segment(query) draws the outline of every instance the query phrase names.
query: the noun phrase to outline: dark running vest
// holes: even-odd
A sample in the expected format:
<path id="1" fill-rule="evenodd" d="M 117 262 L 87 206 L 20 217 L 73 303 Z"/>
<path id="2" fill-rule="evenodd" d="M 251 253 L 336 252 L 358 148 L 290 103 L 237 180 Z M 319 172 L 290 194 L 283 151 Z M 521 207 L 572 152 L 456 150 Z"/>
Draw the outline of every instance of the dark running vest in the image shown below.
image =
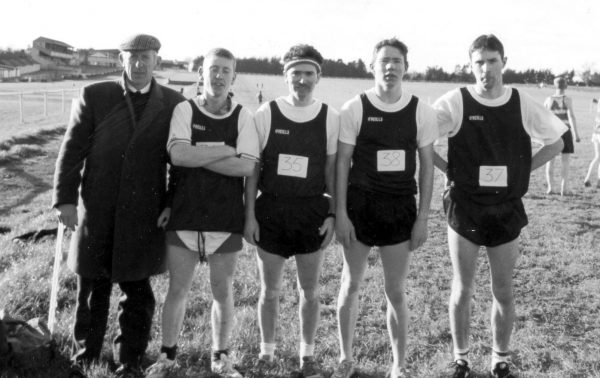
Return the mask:
<path id="1" fill-rule="evenodd" d="M 262 155 L 263 163 L 259 183 L 259 189 L 264 193 L 277 196 L 294 197 L 305 197 L 322 195 L 325 191 L 325 166 L 327 150 L 327 132 L 326 125 L 328 108 L 326 104 L 322 104 L 321 110 L 315 118 L 307 122 L 299 123 L 290 120 L 284 116 L 275 101 L 269 102 L 271 113 L 271 125 L 267 143 Z"/>
<path id="2" fill-rule="evenodd" d="M 552 103 L 551 104 L 550 110 L 570 128 L 568 116 L 568 109 L 565 103 L 565 95 L 559 96 L 551 96 Z"/>
<path id="3" fill-rule="evenodd" d="M 398 195 L 405 195 L 416 194 L 417 188 L 415 179 L 417 142 L 416 138 L 417 134 L 416 113 L 418 98 L 413 95 L 406 107 L 396 112 L 387 112 L 377 109 L 368 99 L 364 92 L 360 97 L 363 109 L 363 113 L 360 130 L 354 149 L 349 177 L 349 183 L 362 189 L 368 191 Z"/>
<path id="4" fill-rule="evenodd" d="M 519 92 L 512 88 L 511 97 L 506 104 L 496 107 L 482 105 L 473 98 L 466 88 L 460 88 L 463 101 L 463 119 L 459 132 L 448 140 L 448 178 L 452 181 L 451 196 L 456 201 L 467 200 L 484 205 L 490 205 L 502 203 L 515 199 L 519 199 L 527 192 L 530 176 L 532 155 L 531 140 L 523 126 Z"/>
<path id="5" fill-rule="evenodd" d="M 171 216 L 167 229 L 172 230 L 215 231 L 223 232 L 242 233 L 244 216 L 243 193 L 243 178 L 226 176 L 201 167 L 197 168 L 175 167 L 175 185 Z M 193 100 L 189 100 L 193 111 L 191 141 L 192 145 L 210 142 L 223 143 L 236 148 L 238 133 L 238 120 L 242 105 L 237 105 L 230 116 L 223 119 L 215 119 L 208 116 L 198 109 Z"/>

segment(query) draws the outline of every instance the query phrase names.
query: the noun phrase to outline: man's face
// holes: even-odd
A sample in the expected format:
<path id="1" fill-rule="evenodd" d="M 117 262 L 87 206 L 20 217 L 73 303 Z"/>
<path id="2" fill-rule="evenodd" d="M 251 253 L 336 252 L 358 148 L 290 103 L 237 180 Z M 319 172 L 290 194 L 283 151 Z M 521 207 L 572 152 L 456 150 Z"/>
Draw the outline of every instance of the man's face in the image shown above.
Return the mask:
<path id="1" fill-rule="evenodd" d="M 397 48 L 390 46 L 383 46 L 377 53 L 374 58 L 372 65 L 376 84 L 390 87 L 401 82 L 406 70 L 406 63 L 403 55 Z"/>
<path id="2" fill-rule="evenodd" d="M 127 78 L 131 84 L 137 89 L 141 89 L 150 83 L 153 75 L 153 71 L 158 62 L 157 52 L 153 50 L 143 50 L 141 51 L 122 51 L 119 56 L 122 64 L 126 73 Z"/>
<path id="3" fill-rule="evenodd" d="M 476 50 L 471 53 L 471 68 L 476 80 L 476 85 L 487 91 L 492 89 L 499 85 L 502 86 L 502 71 L 506 62 L 506 57 L 503 58 L 498 51 L 484 50 Z"/>
<path id="4" fill-rule="evenodd" d="M 235 78 L 234 62 L 230 59 L 213 55 L 209 55 L 204 60 L 203 64 L 202 75 L 204 82 L 204 90 L 207 95 L 214 97 L 226 96 L 228 93 Z"/>
<path id="5" fill-rule="evenodd" d="M 315 66 L 309 63 L 302 63 L 293 66 L 286 71 L 285 76 L 285 81 L 288 85 L 289 94 L 301 100 L 311 96 L 320 78 L 320 74 Z"/>

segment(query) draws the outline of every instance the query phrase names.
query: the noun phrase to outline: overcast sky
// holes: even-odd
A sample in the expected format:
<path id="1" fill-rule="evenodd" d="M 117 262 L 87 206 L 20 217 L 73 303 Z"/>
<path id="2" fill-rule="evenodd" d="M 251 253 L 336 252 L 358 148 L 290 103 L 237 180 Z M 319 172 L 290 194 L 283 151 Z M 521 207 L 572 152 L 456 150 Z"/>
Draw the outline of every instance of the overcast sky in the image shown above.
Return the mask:
<path id="1" fill-rule="evenodd" d="M 182 59 L 203 55 L 210 47 L 223 46 L 239 57 L 281 57 L 288 47 L 299 42 L 312 44 L 327 58 L 348 61 L 360 58 L 368 62 L 374 44 L 381 39 L 396 36 L 408 45 L 410 70 L 424 71 L 427 66 L 440 66 L 450 72 L 456 65 L 468 62 L 468 47 L 474 38 L 481 34 L 494 33 L 503 41 L 509 67 L 517 70 L 551 68 L 555 74 L 568 69 L 590 68 L 600 72 L 600 0 L 502 0 L 490 1 L 376 0 L 179 0 L 162 1 L 114 0 L 17 0 L 3 3 L 0 12 L 0 48 L 26 48 L 39 36 L 60 40 L 77 48 L 115 48 L 125 36 L 138 32 L 153 34 L 161 40 L 163 47 L 159 54 L 166 59 Z"/>

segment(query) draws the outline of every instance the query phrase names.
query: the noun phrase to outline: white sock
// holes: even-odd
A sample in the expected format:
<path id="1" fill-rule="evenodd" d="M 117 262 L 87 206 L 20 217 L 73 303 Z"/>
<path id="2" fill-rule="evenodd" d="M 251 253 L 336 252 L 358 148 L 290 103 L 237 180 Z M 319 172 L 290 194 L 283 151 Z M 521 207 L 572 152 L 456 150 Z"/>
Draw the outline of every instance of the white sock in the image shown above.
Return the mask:
<path id="1" fill-rule="evenodd" d="M 465 349 L 454 349 L 454 361 L 461 360 L 463 360 L 469 364 L 469 360 L 468 355 L 470 350 L 467 348 Z"/>
<path id="2" fill-rule="evenodd" d="M 504 362 L 504 363 L 508 363 L 509 361 L 509 352 L 507 351 L 505 352 L 497 351 L 494 349 L 492 349 L 491 367 L 492 371 L 496 366 L 496 364 Z"/>
<path id="3" fill-rule="evenodd" d="M 274 359 L 274 355 L 276 347 L 276 343 L 260 343 L 260 352 L 259 356 L 262 358 L 264 357 L 268 357 L 271 361 Z"/>
<path id="4" fill-rule="evenodd" d="M 302 361 L 304 356 L 305 357 L 312 357 L 314 354 L 314 344 L 307 344 L 303 342 L 300 342 L 300 352 L 299 350 L 300 357 L 300 361 Z"/>

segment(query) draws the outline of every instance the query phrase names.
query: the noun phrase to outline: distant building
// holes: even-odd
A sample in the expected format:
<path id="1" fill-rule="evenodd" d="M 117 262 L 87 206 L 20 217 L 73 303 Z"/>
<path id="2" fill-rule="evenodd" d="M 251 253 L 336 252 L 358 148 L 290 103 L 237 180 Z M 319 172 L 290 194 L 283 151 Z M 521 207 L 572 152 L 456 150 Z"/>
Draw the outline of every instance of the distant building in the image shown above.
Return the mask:
<path id="1" fill-rule="evenodd" d="M 66 66 L 78 64 L 73 47 L 63 42 L 43 37 L 39 37 L 33 41 L 33 44 L 31 50 L 31 57 L 44 68 L 57 68 L 61 66 Z"/>
<path id="2" fill-rule="evenodd" d="M 119 49 L 113 49 L 95 50 L 95 49 L 90 51 L 90 53 L 87 57 L 87 64 L 94 66 L 111 67 L 120 67 L 119 54 Z"/>
<path id="3" fill-rule="evenodd" d="M 34 61 L 28 54 L 23 51 L 19 52 L 4 52 L 0 53 L 0 80 L 18 79 L 24 75 L 40 71 L 40 64 Z"/>

